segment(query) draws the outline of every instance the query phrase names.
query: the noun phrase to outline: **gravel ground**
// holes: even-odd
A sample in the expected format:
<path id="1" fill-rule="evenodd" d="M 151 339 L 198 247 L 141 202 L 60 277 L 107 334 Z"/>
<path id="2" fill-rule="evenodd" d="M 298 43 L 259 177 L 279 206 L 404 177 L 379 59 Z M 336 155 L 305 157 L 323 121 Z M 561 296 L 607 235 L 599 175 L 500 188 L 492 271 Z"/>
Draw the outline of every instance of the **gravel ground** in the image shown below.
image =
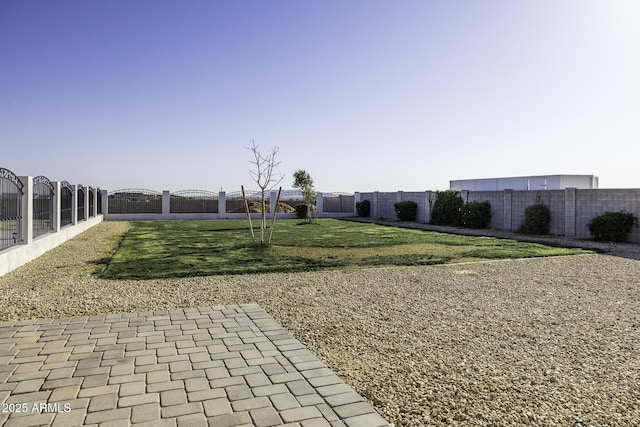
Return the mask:
<path id="1" fill-rule="evenodd" d="M 0 320 L 69 316 L 254 302 L 259 304 L 358 392 L 370 400 L 384 417 L 397 426 L 450 425 L 631 426 L 640 423 L 640 260 L 602 254 L 540 259 L 500 261 L 425 267 L 367 269 L 308 273 L 204 277 L 183 279 L 136 281 L 104 281 L 90 276 L 95 267 L 92 261 L 109 255 L 128 223 L 104 222 L 28 264 L 0 278 Z"/>

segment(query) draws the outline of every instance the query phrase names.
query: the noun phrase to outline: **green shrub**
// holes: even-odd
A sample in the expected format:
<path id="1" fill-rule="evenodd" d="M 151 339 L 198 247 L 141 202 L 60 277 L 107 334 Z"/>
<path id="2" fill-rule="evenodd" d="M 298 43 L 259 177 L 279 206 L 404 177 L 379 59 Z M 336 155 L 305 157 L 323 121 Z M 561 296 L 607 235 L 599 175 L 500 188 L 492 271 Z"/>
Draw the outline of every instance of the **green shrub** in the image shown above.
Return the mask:
<path id="1" fill-rule="evenodd" d="M 359 217 L 368 217 L 370 216 L 371 204 L 369 200 L 364 200 L 356 203 L 356 207 L 357 213 Z"/>
<path id="2" fill-rule="evenodd" d="M 632 230 L 633 226 L 638 224 L 638 219 L 632 213 L 620 212 L 605 212 L 605 213 L 590 220 L 587 225 L 594 239 L 598 241 L 626 242 Z"/>
<path id="3" fill-rule="evenodd" d="M 400 221 L 415 221 L 417 216 L 417 203 L 410 201 L 402 201 L 394 204 L 395 211 L 397 215 L 397 219 Z"/>
<path id="4" fill-rule="evenodd" d="M 478 229 L 487 228 L 491 221 L 492 215 L 490 202 L 486 201 L 484 202 L 474 202 L 466 203 L 460 208 L 461 220 L 462 226 L 466 228 Z"/>
<path id="5" fill-rule="evenodd" d="M 460 209 L 464 204 L 463 199 L 459 196 L 459 192 L 454 190 L 448 190 L 444 191 L 437 191 L 431 212 L 431 219 L 430 223 L 436 225 L 442 225 L 457 226 L 461 224 L 461 216 Z"/>
<path id="6" fill-rule="evenodd" d="M 547 206 L 540 204 L 535 204 L 525 209 L 525 218 L 518 231 L 519 233 L 526 234 L 541 235 L 549 233 L 551 220 L 551 214 L 549 209 Z"/>
<path id="7" fill-rule="evenodd" d="M 298 204 L 295 208 L 296 214 L 296 218 L 299 219 L 307 219 L 308 215 L 308 205 L 303 203 L 304 204 Z"/>

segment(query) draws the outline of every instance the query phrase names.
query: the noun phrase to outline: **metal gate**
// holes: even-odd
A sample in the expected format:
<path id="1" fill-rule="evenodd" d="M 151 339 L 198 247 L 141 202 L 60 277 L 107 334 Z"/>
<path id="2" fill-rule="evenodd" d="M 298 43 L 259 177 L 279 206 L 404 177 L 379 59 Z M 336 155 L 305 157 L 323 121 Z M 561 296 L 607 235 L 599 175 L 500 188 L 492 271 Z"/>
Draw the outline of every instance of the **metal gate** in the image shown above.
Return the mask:
<path id="1" fill-rule="evenodd" d="M 73 189 L 70 184 L 66 181 L 61 181 L 60 207 L 61 205 L 60 214 L 60 225 L 63 226 L 68 225 L 72 223 L 72 215 L 73 193 Z"/>
<path id="2" fill-rule="evenodd" d="M 85 210 L 85 194 L 86 190 L 82 185 L 78 185 L 77 188 L 77 221 L 84 220 L 86 219 Z"/>
<path id="3" fill-rule="evenodd" d="M 95 216 L 94 213 L 94 197 L 95 191 L 92 187 L 88 187 L 89 201 L 89 210 L 88 217 L 92 217 Z"/>
<path id="4" fill-rule="evenodd" d="M 32 229 L 34 238 L 52 231 L 54 228 L 53 220 L 54 216 L 54 186 L 47 177 L 42 176 L 38 176 L 33 179 L 33 222 Z"/>
<path id="5" fill-rule="evenodd" d="M 0 168 L 0 251 L 20 243 L 23 239 L 22 232 L 22 206 L 23 184 L 14 173 L 4 168 Z"/>

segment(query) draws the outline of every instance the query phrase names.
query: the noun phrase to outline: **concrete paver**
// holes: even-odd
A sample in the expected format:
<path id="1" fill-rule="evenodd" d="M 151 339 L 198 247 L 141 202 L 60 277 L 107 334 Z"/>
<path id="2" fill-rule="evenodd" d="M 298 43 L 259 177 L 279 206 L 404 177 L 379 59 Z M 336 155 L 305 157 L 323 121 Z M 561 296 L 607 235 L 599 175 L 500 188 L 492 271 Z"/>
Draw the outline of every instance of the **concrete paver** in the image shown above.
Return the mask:
<path id="1" fill-rule="evenodd" d="M 52 425 L 217 426 L 390 426 L 362 397 L 345 384 L 314 355 L 256 304 L 235 305 L 57 319 L 36 319 L 0 323 L 0 425 Z"/>

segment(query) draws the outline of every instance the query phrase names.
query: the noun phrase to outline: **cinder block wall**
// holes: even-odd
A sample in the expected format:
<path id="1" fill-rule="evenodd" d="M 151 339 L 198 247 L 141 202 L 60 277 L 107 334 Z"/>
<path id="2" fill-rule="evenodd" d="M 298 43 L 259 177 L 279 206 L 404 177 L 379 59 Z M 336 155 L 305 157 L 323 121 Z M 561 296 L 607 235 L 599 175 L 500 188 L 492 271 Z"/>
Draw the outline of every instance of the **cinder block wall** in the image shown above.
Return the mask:
<path id="1" fill-rule="evenodd" d="M 492 210 L 492 219 L 489 228 L 494 229 L 503 229 L 504 219 L 504 192 L 500 191 L 473 191 L 468 193 L 468 198 L 464 195 L 465 202 L 483 202 L 487 201 L 490 203 Z"/>
<path id="2" fill-rule="evenodd" d="M 374 197 L 374 193 L 372 192 L 363 192 L 358 194 L 360 194 L 360 201 L 368 200 L 371 204 L 371 206 L 372 210 L 371 215 L 373 215 L 373 209 Z"/>
<path id="3" fill-rule="evenodd" d="M 430 218 L 426 217 L 429 204 L 428 203 L 428 196 L 426 192 L 402 192 L 401 197 L 402 201 L 411 201 L 417 203 L 417 215 L 416 217 L 418 222 L 428 222 Z"/>
<path id="4" fill-rule="evenodd" d="M 550 233 L 557 235 L 565 235 L 565 190 L 552 190 L 547 192 L 550 193 L 550 201 L 548 205 L 551 212 L 551 220 Z M 542 199 L 543 203 L 547 204 L 546 196 L 542 192 Z"/>
<path id="5" fill-rule="evenodd" d="M 576 190 L 576 238 L 590 238 L 591 236 L 587 226 L 588 222 L 593 218 L 607 212 L 615 212 L 624 211 L 632 213 L 640 219 L 640 189 L 597 189 L 593 190 Z M 630 242 L 640 242 L 640 229 L 635 226 L 629 238 Z"/>
<path id="6" fill-rule="evenodd" d="M 482 191 L 460 192 L 464 201 L 489 201 L 492 207 L 491 229 L 504 229 L 515 232 L 524 221 L 526 208 L 536 203 L 538 199 L 550 208 L 551 214 L 550 235 L 565 235 L 570 238 L 587 239 L 592 238 L 587 226 L 591 219 L 608 211 L 612 212 L 627 211 L 640 218 L 640 189 L 568 189 L 564 190 L 534 191 Z M 360 194 L 360 200 L 370 200 L 372 204 L 371 217 L 395 220 L 396 216 L 393 205 L 400 200 L 415 201 L 418 205 L 418 222 L 428 222 L 429 214 L 425 211 L 429 205 L 428 200 L 429 194 L 435 199 L 435 192 L 369 192 Z M 629 237 L 630 242 L 640 243 L 640 228 L 635 227 Z"/>
<path id="7" fill-rule="evenodd" d="M 515 231 L 518 230 L 525 218 L 525 212 L 526 208 L 536 203 L 536 191 L 512 191 L 511 214 L 512 214 L 511 225 L 511 231 Z"/>
<path id="8" fill-rule="evenodd" d="M 394 205 L 400 201 L 413 201 L 418 205 L 417 218 L 417 222 L 428 222 L 430 218 L 430 211 L 429 198 L 433 192 L 406 192 L 401 191 L 397 192 L 364 192 L 358 193 L 361 201 L 368 200 L 371 202 L 371 218 L 390 220 L 396 220 L 397 216 Z"/>
<path id="9" fill-rule="evenodd" d="M 553 190 L 549 191 L 514 191 L 512 194 L 512 231 L 518 230 L 525 218 L 525 212 L 528 207 L 536 203 L 540 198 L 540 202 L 549 207 L 551 214 L 550 234 L 557 235 L 564 235 L 565 231 L 565 190 Z"/>
<path id="10" fill-rule="evenodd" d="M 398 201 L 398 192 L 380 192 L 378 195 L 379 207 L 378 214 L 379 218 L 387 220 L 396 220 L 396 215 L 394 205 Z"/>

